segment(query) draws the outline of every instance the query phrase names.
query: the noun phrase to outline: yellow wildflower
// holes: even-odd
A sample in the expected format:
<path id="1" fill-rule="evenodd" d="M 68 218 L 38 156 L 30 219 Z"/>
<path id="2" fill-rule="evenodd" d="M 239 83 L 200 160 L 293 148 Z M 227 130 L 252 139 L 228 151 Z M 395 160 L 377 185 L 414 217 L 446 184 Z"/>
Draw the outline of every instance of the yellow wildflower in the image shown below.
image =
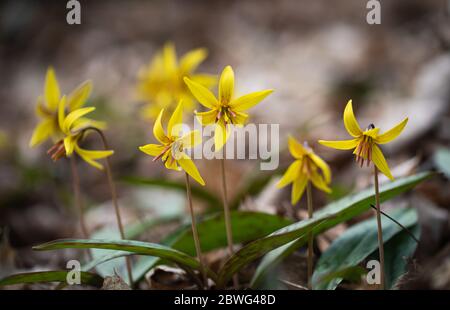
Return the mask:
<path id="1" fill-rule="evenodd" d="M 291 200 L 293 205 L 299 201 L 303 194 L 307 184 L 310 181 L 317 188 L 330 194 L 331 190 L 328 185 L 331 181 L 331 171 L 327 163 L 314 153 L 312 149 L 307 144 L 303 145 L 293 138 L 294 137 L 289 136 L 288 144 L 291 155 L 295 158 L 295 161 L 290 165 L 277 186 L 281 188 L 293 182 Z"/>
<path id="2" fill-rule="evenodd" d="M 143 152 L 154 157 L 153 162 L 161 158 L 164 163 L 166 168 L 179 171 L 182 169 L 200 184 L 205 185 L 204 181 L 194 163 L 184 151 L 186 148 L 192 148 L 201 143 L 201 133 L 197 130 L 188 132 L 184 135 L 181 135 L 183 105 L 181 101 L 180 101 L 168 122 L 166 134 L 162 126 L 161 120 L 163 116 L 164 109 L 161 110 L 155 122 L 153 129 L 153 133 L 155 137 L 161 144 L 147 144 L 138 148 Z"/>
<path id="3" fill-rule="evenodd" d="M 48 152 L 54 161 L 64 156 L 70 157 L 75 152 L 85 161 L 89 164 L 98 169 L 103 170 L 103 165 L 99 164 L 96 160 L 108 157 L 112 155 L 115 152 L 111 150 L 90 150 L 82 149 L 79 145 L 80 140 L 84 137 L 86 128 L 92 127 L 92 120 L 84 118 L 85 115 L 95 110 L 95 107 L 78 108 L 65 115 L 67 101 L 64 95 L 59 102 L 58 107 L 58 124 L 60 131 L 64 134 L 63 138 L 56 143 Z"/>
<path id="4" fill-rule="evenodd" d="M 46 76 L 43 96 L 39 96 L 36 108 L 36 113 L 42 120 L 36 127 L 30 141 L 30 146 L 33 147 L 42 143 L 50 138 L 55 142 L 63 137 L 63 133 L 60 131 L 58 123 L 58 105 L 61 99 L 61 94 L 58 82 L 54 71 L 52 67 L 49 67 L 47 71 Z M 67 108 L 69 112 L 73 111 L 83 106 L 89 96 L 92 89 L 92 83 L 89 81 L 85 81 L 76 88 L 67 98 L 68 104 Z M 101 122 L 91 121 L 90 125 L 99 128 L 104 128 L 105 124 Z"/>
<path id="5" fill-rule="evenodd" d="M 207 56 L 207 50 L 202 48 L 196 49 L 189 52 L 182 57 L 178 63 L 175 47 L 172 43 L 166 43 L 161 52 L 158 52 L 149 65 L 141 69 L 138 76 L 137 92 L 140 99 L 148 102 L 143 111 L 144 117 L 154 119 L 159 113 L 162 108 L 173 112 L 174 105 L 182 99 L 185 109 L 191 111 L 195 108 L 195 102 L 192 96 L 183 81 L 183 77 L 187 76 L 207 88 L 212 87 L 216 82 L 216 77 L 207 74 L 195 73 L 196 69 L 204 60 Z"/>
<path id="6" fill-rule="evenodd" d="M 371 124 L 367 127 L 366 131 L 362 131 L 353 113 L 352 100 L 349 100 L 345 109 L 343 118 L 345 127 L 348 133 L 354 138 L 350 140 L 336 141 L 328 141 L 320 140 L 319 143 L 326 146 L 337 149 L 346 150 L 354 149 L 353 154 L 355 154 L 356 160 L 362 167 L 366 159 L 368 166 L 372 160 L 378 170 L 379 170 L 390 179 L 394 179 L 391 173 L 386 160 L 378 144 L 386 144 L 398 137 L 408 122 L 408 118 L 406 118 L 394 127 L 382 134 L 378 134 L 380 129 Z"/>
<path id="7" fill-rule="evenodd" d="M 219 83 L 218 98 L 215 97 L 213 93 L 203 86 L 195 81 L 186 77 L 184 79 L 191 92 L 202 105 L 210 110 L 206 112 L 195 112 L 199 120 L 204 126 L 215 124 L 215 150 L 217 151 L 221 149 L 228 139 L 229 131 L 226 125 L 233 125 L 240 126 L 244 125 L 249 115 L 243 112 L 257 104 L 274 91 L 272 89 L 255 92 L 235 98 L 234 93 L 234 73 L 231 66 L 226 66 L 221 75 Z"/>

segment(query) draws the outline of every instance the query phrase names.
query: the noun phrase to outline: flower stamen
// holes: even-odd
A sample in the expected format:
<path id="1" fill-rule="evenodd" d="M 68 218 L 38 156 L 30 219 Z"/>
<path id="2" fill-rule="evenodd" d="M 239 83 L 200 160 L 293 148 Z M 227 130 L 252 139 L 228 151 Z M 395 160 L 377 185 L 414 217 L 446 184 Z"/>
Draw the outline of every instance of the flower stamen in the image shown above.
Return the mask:
<path id="1" fill-rule="evenodd" d="M 56 161 L 66 155 L 66 151 L 64 145 L 64 141 L 62 140 L 60 140 L 50 148 L 47 152 L 48 155 L 50 155 L 52 160 L 55 161 Z"/>
<path id="2" fill-rule="evenodd" d="M 154 157 L 152 161 L 154 162 L 158 160 L 170 149 L 172 144 L 170 144 L 166 146 L 160 154 L 155 157 Z"/>

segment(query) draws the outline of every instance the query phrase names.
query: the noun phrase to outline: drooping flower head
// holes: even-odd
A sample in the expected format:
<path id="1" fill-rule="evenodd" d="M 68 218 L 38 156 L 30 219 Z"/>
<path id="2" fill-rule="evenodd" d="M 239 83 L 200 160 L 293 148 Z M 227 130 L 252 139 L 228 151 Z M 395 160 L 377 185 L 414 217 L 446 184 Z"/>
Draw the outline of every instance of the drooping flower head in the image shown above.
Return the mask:
<path id="1" fill-rule="evenodd" d="M 143 152 L 154 157 L 153 161 L 160 159 L 164 162 L 166 168 L 179 171 L 182 169 L 201 185 L 205 185 L 205 183 L 194 163 L 185 152 L 185 149 L 190 149 L 201 143 L 202 139 L 199 130 L 194 130 L 182 135 L 182 125 L 183 105 L 181 100 L 167 123 L 167 133 L 164 131 L 161 120 L 163 116 L 164 109 L 161 110 L 155 122 L 153 129 L 153 134 L 160 144 L 147 144 L 138 148 Z"/>
<path id="2" fill-rule="evenodd" d="M 327 163 L 314 153 L 314 152 L 306 143 L 303 145 L 298 142 L 295 138 L 289 136 L 288 141 L 289 151 L 295 160 L 288 168 L 282 178 L 277 185 L 280 189 L 281 188 L 293 182 L 291 200 L 292 205 L 295 205 L 301 198 L 308 182 L 312 182 L 315 187 L 330 194 L 331 190 L 328 185 L 331 181 L 331 171 Z"/>
<path id="3" fill-rule="evenodd" d="M 68 157 L 72 156 L 75 151 L 82 159 L 92 166 L 103 171 L 103 165 L 97 162 L 96 160 L 111 156 L 114 152 L 111 150 L 87 150 L 80 147 L 79 144 L 85 135 L 88 128 L 92 126 L 92 120 L 85 118 L 84 116 L 94 111 L 95 107 L 78 108 L 66 115 L 66 103 L 67 101 L 65 96 L 63 96 L 58 105 L 58 125 L 60 130 L 63 134 L 63 136 L 53 147 L 48 150 L 48 154 L 50 154 L 53 160 L 57 160 L 64 156 Z"/>
<path id="4" fill-rule="evenodd" d="M 174 45 L 171 43 L 166 43 L 162 51 L 158 52 L 149 65 L 142 68 L 139 72 L 137 90 L 139 98 L 147 103 L 143 110 L 143 116 L 146 118 L 155 119 L 163 107 L 167 111 L 172 112 L 181 99 L 184 104 L 184 108 L 188 111 L 194 110 L 195 106 L 195 101 L 183 81 L 183 77 L 187 76 L 203 86 L 209 88 L 216 84 L 216 76 L 205 74 L 195 72 L 198 66 L 204 61 L 207 56 L 207 50 L 202 48 L 196 49 L 191 51 L 186 54 L 178 61 Z"/>
<path id="5" fill-rule="evenodd" d="M 196 99 L 205 107 L 210 110 L 206 112 L 195 112 L 202 126 L 206 126 L 215 124 L 215 151 L 220 150 L 227 141 L 229 132 L 227 126 L 230 125 L 243 126 L 248 118 L 248 114 L 244 112 L 257 104 L 274 91 L 272 89 L 255 92 L 235 98 L 234 89 L 234 73 L 231 66 L 226 66 L 222 72 L 219 83 L 218 98 L 209 90 L 194 80 L 184 77 L 185 82 Z"/>
<path id="6" fill-rule="evenodd" d="M 64 135 L 61 131 L 58 122 L 58 106 L 61 99 L 61 91 L 54 71 L 52 67 L 47 70 L 44 89 L 44 95 L 38 97 L 36 109 L 36 114 L 41 119 L 40 123 L 36 126 L 29 144 L 32 147 L 39 145 L 48 139 L 52 139 L 55 142 L 61 139 Z M 85 81 L 78 86 L 75 90 L 71 92 L 67 98 L 67 111 L 70 112 L 82 107 L 85 103 L 91 92 L 92 88 L 92 83 L 89 81 Z M 105 127 L 105 123 L 101 122 L 90 120 L 90 125 L 101 129 Z"/>
<path id="7" fill-rule="evenodd" d="M 348 133 L 354 138 L 350 140 L 332 141 L 319 140 L 320 144 L 333 148 L 343 150 L 347 150 L 354 149 L 353 153 L 355 156 L 357 162 L 362 166 L 366 160 L 368 166 L 372 161 L 378 169 L 391 180 L 394 180 L 386 160 L 379 146 L 377 145 L 389 143 L 397 137 L 398 137 L 408 122 L 408 118 L 406 118 L 394 127 L 382 134 L 378 134 L 380 129 L 372 124 L 369 125 L 365 131 L 362 131 L 353 113 L 352 100 L 349 100 L 344 111 L 344 114 L 343 118 L 345 127 Z"/>

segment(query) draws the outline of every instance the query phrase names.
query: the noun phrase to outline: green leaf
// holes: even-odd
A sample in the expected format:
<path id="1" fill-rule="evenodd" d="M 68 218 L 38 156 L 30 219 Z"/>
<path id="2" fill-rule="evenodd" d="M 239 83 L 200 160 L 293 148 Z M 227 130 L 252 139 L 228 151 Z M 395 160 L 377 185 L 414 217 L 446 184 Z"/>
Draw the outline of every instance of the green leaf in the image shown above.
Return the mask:
<path id="1" fill-rule="evenodd" d="M 138 241 L 126 240 L 96 240 L 74 239 L 60 239 L 33 247 L 34 250 L 52 250 L 70 248 L 92 248 L 114 250 L 131 252 L 137 255 L 147 255 L 162 258 L 177 264 L 181 266 L 193 269 L 200 270 L 200 264 L 196 259 L 186 254 L 172 248 L 158 244 Z M 206 271 L 209 277 L 214 280 L 217 276 L 208 268 Z"/>
<path id="2" fill-rule="evenodd" d="M 376 218 L 372 218 L 364 221 L 353 226 L 344 232 L 340 237 L 336 239 L 326 251 L 322 255 L 317 263 L 313 277 L 313 289 L 335 289 L 342 280 L 342 277 L 336 277 L 330 281 L 323 281 L 323 277 L 327 277 L 333 272 L 358 265 L 372 253 L 378 249 L 377 229 Z M 393 210 L 390 216 L 407 228 L 411 227 L 417 223 L 417 212 L 413 209 L 402 208 Z M 402 228 L 388 218 L 382 217 L 383 239 L 384 243 L 386 243 L 403 230 Z"/>
<path id="3" fill-rule="evenodd" d="M 129 177 L 125 177 L 121 179 L 122 181 L 132 185 L 145 186 L 152 186 L 171 189 L 177 190 L 185 192 L 186 190 L 186 186 L 184 182 L 179 182 L 162 179 L 151 178 Z M 195 185 L 191 185 L 192 195 L 197 198 L 207 202 L 210 207 L 217 209 L 222 208 L 222 204 L 221 200 L 212 194 L 208 191 L 200 187 Z"/>
<path id="4" fill-rule="evenodd" d="M 345 267 L 336 271 L 333 271 L 325 275 L 320 279 L 319 280 L 319 284 L 324 285 L 325 285 L 334 280 L 338 278 L 339 279 L 344 279 L 350 282 L 360 282 L 361 278 L 361 276 L 367 273 L 365 269 L 360 266 L 352 266 L 350 267 Z"/>
<path id="5" fill-rule="evenodd" d="M 112 251 L 104 250 L 109 252 L 111 253 L 109 253 L 95 258 L 89 262 L 87 264 L 83 265 L 81 269 L 84 271 L 89 271 L 95 268 L 96 268 L 98 273 L 98 266 L 105 263 L 120 257 L 135 255 L 131 252 L 118 251 L 110 252 Z"/>
<path id="6" fill-rule="evenodd" d="M 129 283 L 128 274 L 125 270 L 125 259 L 121 258 L 122 256 L 126 256 L 127 252 L 121 252 L 113 253 L 109 250 L 94 249 L 90 250 L 94 260 L 82 266 L 83 271 L 86 266 L 90 269 L 96 267 L 96 270 L 100 275 L 105 276 L 116 273 Z M 158 225 L 176 221 L 181 219 L 181 215 L 176 213 L 177 214 L 170 214 L 154 218 L 150 218 L 144 219 L 136 223 L 130 224 L 125 227 L 125 233 L 126 239 L 134 239 L 143 233 Z M 95 232 L 91 236 L 92 239 L 109 239 L 118 240 L 120 239 L 120 235 L 117 229 L 106 228 Z"/>
<path id="7" fill-rule="evenodd" d="M 237 244 L 252 241 L 267 235 L 274 231 L 292 223 L 292 221 L 282 217 L 265 213 L 258 212 L 238 211 L 232 211 L 230 214 L 233 237 L 234 243 Z M 210 217 L 199 223 L 197 227 L 199 235 L 202 251 L 206 252 L 227 246 L 227 242 L 224 215 L 221 213 Z M 183 232 L 173 246 L 177 249 L 188 254 L 195 255 L 195 248 L 190 228 Z"/>
<path id="8" fill-rule="evenodd" d="M 232 211 L 230 215 L 231 217 L 233 239 L 235 244 L 243 243 L 258 239 L 280 228 L 292 223 L 291 221 L 280 216 L 257 212 L 239 211 Z M 227 246 L 225 225 L 223 213 L 211 216 L 198 223 L 197 226 L 202 252 L 206 252 Z M 163 243 L 175 249 L 191 255 L 195 255 L 195 249 L 190 226 L 181 228 L 167 239 Z M 158 259 L 148 257 L 139 262 L 133 269 L 133 279 L 140 279 L 148 270 L 162 262 Z"/>
<path id="9" fill-rule="evenodd" d="M 449 180 L 450 178 L 450 149 L 446 149 L 442 148 L 436 151 L 434 155 L 434 160 L 436 167 L 437 165 L 438 170 L 444 173 Z"/>
<path id="10" fill-rule="evenodd" d="M 65 283 L 69 271 L 41 271 L 39 272 L 21 273 L 9 276 L 0 280 L 0 286 L 28 283 L 58 282 Z M 81 284 L 90 285 L 97 287 L 101 287 L 103 283 L 103 278 L 96 274 L 80 271 Z"/>
<path id="11" fill-rule="evenodd" d="M 373 187 L 333 202 L 325 207 L 315 212 L 312 220 L 319 221 L 329 218 L 326 222 L 313 230 L 313 234 L 316 235 L 338 224 L 346 221 L 366 211 L 370 208 L 370 204 L 375 204 L 374 199 L 374 192 Z M 301 246 L 306 242 L 306 238 L 300 237 L 287 241 L 286 243 L 291 242 L 290 246 L 285 246 L 284 251 L 279 250 L 270 253 L 265 256 L 256 271 L 252 280 L 252 286 L 257 287 L 262 281 L 265 274 L 269 268 L 271 268 Z M 431 177 L 434 173 L 426 172 L 411 176 L 397 179 L 395 181 L 384 184 L 380 187 L 380 198 L 381 202 L 385 201 L 409 190 L 421 182 Z M 298 229 L 306 222 L 300 222 L 289 226 L 285 229 L 291 230 Z"/>
<path id="12" fill-rule="evenodd" d="M 402 231 L 386 243 L 384 248 L 385 252 L 385 277 L 386 287 L 393 289 L 399 278 L 406 273 L 408 261 L 413 255 L 417 247 L 417 243 L 409 234 L 404 231 Z M 409 230 L 418 238 L 420 234 L 420 228 L 418 224 L 411 227 Z M 376 250 L 371 256 L 378 258 L 378 251 Z"/>
<path id="13" fill-rule="evenodd" d="M 224 287 L 234 274 L 249 263 L 265 254 L 266 253 L 287 243 L 297 239 L 311 231 L 318 230 L 320 226 L 326 224 L 327 220 L 331 220 L 332 216 L 325 216 L 320 219 L 310 219 L 287 226 L 263 238 L 254 241 L 245 246 L 228 259 L 219 272 L 217 286 L 220 288 Z"/>

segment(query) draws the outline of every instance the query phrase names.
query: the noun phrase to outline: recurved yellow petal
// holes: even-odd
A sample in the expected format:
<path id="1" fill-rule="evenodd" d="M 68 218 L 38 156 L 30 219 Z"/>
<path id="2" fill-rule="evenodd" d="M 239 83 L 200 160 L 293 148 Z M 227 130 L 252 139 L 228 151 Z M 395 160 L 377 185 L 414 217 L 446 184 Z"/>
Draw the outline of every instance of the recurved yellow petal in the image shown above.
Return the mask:
<path id="1" fill-rule="evenodd" d="M 374 139 L 376 139 L 378 136 L 379 128 L 374 128 L 372 129 L 371 129 L 364 131 L 364 135 L 366 135 Z"/>
<path id="2" fill-rule="evenodd" d="M 375 144 L 373 144 L 372 149 L 372 160 L 377 168 L 385 175 L 391 180 L 395 180 L 391 173 L 386 160 L 380 148 Z"/>
<path id="3" fill-rule="evenodd" d="M 358 139 L 355 139 L 351 140 L 347 140 L 333 141 L 319 140 L 318 142 L 323 145 L 328 147 L 337 149 L 342 150 L 347 150 L 352 149 L 356 147 L 358 143 Z"/>
<path id="4" fill-rule="evenodd" d="M 177 161 L 171 156 L 170 155 L 170 151 L 168 152 L 169 156 L 167 156 L 164 162 L 166 168 L 172 170 L 176 170 L 176 171 L 180 170 L 178 168 Z"/>
<path id="5" fill-rule="evenodd" d="M 81 148 L 77 145 L 75 145 L 75 152 L 78 153 L 81 158 L 89 164 L 94 167 L 98 169 L 103 170 L 103 165 L 102 165 L 94 160 L 105 158 L 110 156 L 113 155 L 114 151 L 110 150 L 101 151 L 95 150 L 86 150 Z"/>
<path id="6" fill-rule="evenodd" d="M 140 145 L 139 150 L 151 156 L 157 156 L 161 154 L 164 150 L 166 148 L 162 145 L 154 144 L 146 144 L 148 145 L 141 146 Z"/>
<path id="7" fill-rule="evenodd" d="M 399 136 L 408 122 L 408 118 L 405 118 L 404 120 L 395 126 L 391 129 L 380 135 L 376 138 L 376 143 L 381 144 L 385 144 L 393 140 Z"/>
<path id="8" fill-rule="evenodd" d="M 233 118 L 233 125 L 240 127 L 244 126 L 249 116 L 249 115 L 243 112 L 235 112 L 234 111 L 235 115 Z"/>
<path id="9" fill-rule="evenodd" d="M 345 127 L 350 135 L 354 137 L 359 137 L 362 133 L 362 131 L 355 117 L 353 110 L 352 104 L 352 100 L 349 100 L 344 111 L 344 115 L 343 118 Z"/>
<path id="10" fill-rule="evenodd" d="M 215 123 L 218 112 L 216 109 L 215 109 L 204 112 L 195 112 L 196 115 L 199 122 L 204 126 L 210 125 Z"/>
<path id="11" fill-rule="evenodd" d="M 186 156 L 176 162 L 181 166 L 181 168 L 196 181 L 204 187 L 205 183 L 193 161 Z"/>
<path id="12" fill-rule="evenodd" d="M 156 120 L 155 121 L 153 129 L 153 133 L 156 139 L 163 144 L 168 143 L 169 139 L 168 138 L 165 134 L 164 130 L 162 126 L 161 120 L 164 110 L 162 108 Z"/>
<path id="13" fill-rule="evenodd" d="M 288 144 L 289 150 L 291 154 L 294 158 L 299 159 L 307 153 L 307 151 L 302 144 L 298 142 L 295 138 L 290 135 L 288 137 Z"/>
<path id="14" fill-rule="evenodd" d="M 82 107 L 84 105 L 92 90 L 92 82 L 90 81 L 85 81 L 74 90 L 68 97 L 68 102 L 69 110 L 72 111 Z"/>
<path id="15" fill-rule="evenodd" d="M 44 97 L 45 97 L 48 108 L 52 110 L 56 110 L 57 109 L 60 98 L 60 91 L 59 87 L 53 67 L 49 67 L 46 74 L 46 77 L 44 89 Z"/>
<path id="16" fill-rule="evenodd" d="M 53 120 L 49 119 L 45 119 L 47 120 L 44 120 L 38 124 L 33 132 L 29 145 L 31 147 L 33 147 L 43 142 L 49 138 L 54 130 L 54 124 Z"/>
<path id="17" fill-rule="evenodd" d="M 316 170 L 312 172 L 311 177 L 311 181 L 315 187 L 325 192 L 330 193 L 331 193 L 331 189 L 328 186 L 323 177 L 319 174 L 317 170 Z"/>
<path id="18" fill-rule="evenodd" d="M 220 120 L 216 123 L 215 128 L 214 138 L 215 140 L 215 150 L 216 152 L 222 149 L 223 146 L 225 145 L 228 138 L 229 133 L 223 121 L 224 120 Z"/>
<path id="19" fill-rule="evenodd" d="M 325 161 L 315 154 L 314 153 L 310 153 L 309 156 L 313 161 L 322 171 L 325 178 L 325 181 L 327 184 L 331 182 L 331 170 L 329 166 Z"/>
<path id="20" fill-rule="evenodd" d="M 264 90 L 255 92 L 245 95 L 242 96 L 232 101 L 230 105 L 231 105 L 234 111 L 243 111 L 247 110 L 256 105 L 274 91 L 270 89 L 268 90 Z"/>
<path id="21" fill-rule="evenodd" d="M 76 121 L 85 115 L 95 110 L 95 107 L 87 107 L 85 108 L 81 108 L 73 111 L 68 114 L 65 118 L 61 129 L 64 133 L 69 134 L 70 134 L 71 128 L 75 121 Z"/>
<path id="22" fill-rule="evenodd" d="M 67 156 L 71 156 L 76 146 L 77 142 L 77 137 L 71 136 L 66 136 L 63 141 L 64 141 L 64 145 L 66 153 Z"/>
<path id="23" fill-rule="evenodd" d="M 180 132 L 182 128 L 183 106 L 182 101 L 180 100 L 171 117 L 169 120 L 167 129 L 167 133 L 168 137 L 178 137 Z"/>
<path id="24" fill-rule="evenodd" d="M 291 204 L 294 205 L 299 201 L 303 194 L 308 181 L 307 177 L 305 175 L 301 175 L 300 177 L 295 180 L 294 180 L 292 188 L 291 199 Z"/>
<path id="25" fill-rule="evenodd" d="M 217 100 L 210 90 L 198 83 L 193 81 L 186 77 L 184 77 L 184 80 L 189 89 L 193 95 L 201 104 L 207 108 L 211 109 L 215 109 L 216 108 L 218 104 Z"/>
<path id="26" fill-rule="evenodd" d="M 301 168 L 302 162 L 302 160 L 295 160 L 288 168 L 281 179 L 280 180 L 277 184 L 277 188 L 281 188 L 287 185 L 295 180 L 298 176 Z"/>
<path id="27" fill-rule="evenodd" d="M 230 66 L 226 66 L 222 72 L 219 83 L 219 101 L 222 103 L 231 103 L 232 97 L 233 99 L 234 87 L 234 74 L 233 70 Z"/>
<path id="28" fill-rule="evenodd" d="M 76 132 L 88 127 L 94 127 L 103 130 L 107 128 L 107 127 L 106 123 L 102 121 L 98 121 L 87 118 L 82 117 L 74 121 L 74 122 L 71 127 L 71 132 Z"/>
<path id="29" fill-rule="evenodd" d="M 59 102 L 58 107 L 58 123 L 61 130 L 64 131 L 64 127 L 63 126 L 65 119 L 66 98 L 64 95 Z"/>
<path id="30" fill-rule="evenodd" d="M 188 74 L 194 71 L 195 71 L 199 64 L 203 62 L 207 56 L 208 54 L 207 50 L 204 48 L 200 48 L 191 51 L 187 53 L 181 58 L 180 63 L 180 71 L 184 74 Z"/>

